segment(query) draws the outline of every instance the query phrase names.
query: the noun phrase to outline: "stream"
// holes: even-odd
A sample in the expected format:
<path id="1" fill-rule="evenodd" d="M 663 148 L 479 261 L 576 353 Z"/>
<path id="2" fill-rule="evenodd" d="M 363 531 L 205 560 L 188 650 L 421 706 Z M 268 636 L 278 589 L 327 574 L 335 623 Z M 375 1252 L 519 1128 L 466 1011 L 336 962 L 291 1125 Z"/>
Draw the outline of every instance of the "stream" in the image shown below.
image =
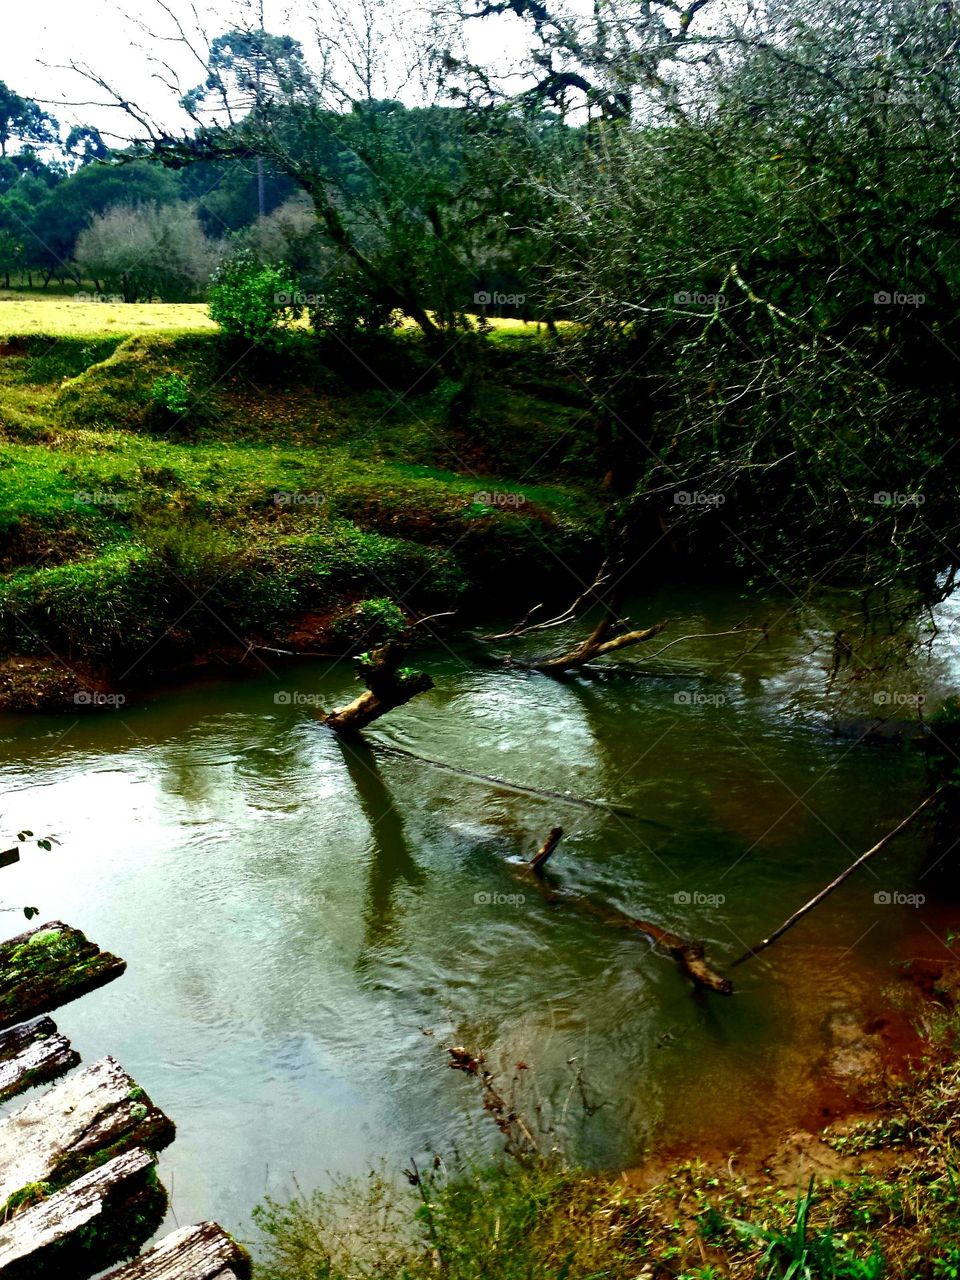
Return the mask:
<path id="1" fill-rule="evenodd" d="M 617 669 L 561 681 L 477 661 L 471 643 L 440 644 L 422 658 L 438 688 L 378 723 L 369 739 L 530 786 L 628 807 L 636 817 L 500 789 L 400 757 L 343 745 L 316 721 L 316 707 L 342 703 L 356 691 L 350 664 L 271 659 L 247 676 L 165 688 L 143 703 L 78 716 L 4 717 L 0 729 L 4 834 L 26 827 L 61 840 L 50 854 L 24 845 L 22 863 L 1 873 L 4 906 L 38 905 L 41 920 L 62 918 L 129 962 L 125 976 L 54 1015 L 87 1063 L 112 1053 L 178 1125 L 178 1140 L 159 1159 L 175 1222 L 215 1218 L 245 1238 L 256 1201 L 384 1165 L 392 1170 L 457 1146 L 493 1152 L 502 1139 L 478 1105 L 475 1081 L 449 1068 L 444 1045 L 466 1044 L 509 1072 L 554 1128 L 543 1137 L 587 1163 L 618 1168 L 639 1165 L 647 1152 L 772 1138 L 786 1126 L 821 1122 L 870 1064 L 859 1029 L 871 1044 L 896 1033 L 884 993 L 905 958 L 943 955 L 942 935 L 956 914 L 923 887 L 924 831 L 909 832 L 764 956 L 733 971 L 734 998 L 695 996 L 671 960 L 641 936 L 617 932 L 519 884 L 508 861 L 529 857 L 557 822 L 566 833 L 549 867 L 561 885 L 707 943 L 707 956 L 721 972 L 904 816 L 926 792 L 919 753 L 892 741 L 858 741 L 879 708 L 915 725 L 918 694 L 929 708 L 956 681 L 955 601 L 941 610 L 942 632 L 924 658 L 869 695 L 841 733 L 809 689 L 825 686 L 832 603 L 789 614 L 790 601 L 701 592 L 649 598 L 630 612 L 638 625 L 673 617 L 667 636 L 618 656 Z M 689 641 L 652 657 L 671 637 L 769 622 L 771 633 Z M 577 629 L 526 642 L 528 654 L 557 647 Z M 26 927 L 19 912 L 2 917 L 7 936 Z"/>

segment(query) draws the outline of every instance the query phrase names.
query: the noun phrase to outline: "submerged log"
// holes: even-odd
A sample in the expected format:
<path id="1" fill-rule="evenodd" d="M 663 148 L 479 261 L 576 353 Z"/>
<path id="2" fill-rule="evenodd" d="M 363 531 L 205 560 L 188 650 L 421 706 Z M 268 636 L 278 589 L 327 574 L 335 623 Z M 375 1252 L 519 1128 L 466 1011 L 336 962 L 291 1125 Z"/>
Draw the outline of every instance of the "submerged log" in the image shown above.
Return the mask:
<path id="1" fill-rule="evenodd" d="M 562 804 L 603 810 L 630 818 L 637 818 L 636 813 L 627 806 L 562 793 L 512 782 L 502 778 L 442 762 L 402 748 L 373 741 L 368 741 L 369 748 L 378 753 L 410 760 L 416 763 L 490 785 L 497 789 L 548 799 Z M 638 819 L 642 822 L 661 827 L 661 823 L 653 823 L 647 819 Z"/>
<path id="2" fill-rule="evenodd" d="M 166 1195 L 156 1178 L 155 1157 L 141 1147 L 106 1162 L 57 1193 L 45 1196 L 42 1188 L 34 1189 L 38 1199 L 0 1223 L 0 1280 L 83 1280 L 137 1251 L 159 1226 L 166 1211 Z"/>
<path id="3" fill-rule="evenodd" d="M 433 680 L 428 674 L 402 668 L 401 663 L 407 652 L 407 645 L 391 640 L 358 661 L 358 673 L 367 686 L 366 690 L 350 703 L 328 714 L 324 722 L 338 734 L 357 734 L 388 712 L 407 703 L 414 697 L 433 688 Z"/>
<path id="4" fill-rule="evenodd" d="M 543 874 L 543 869 L 546 863 L 555 850 L 563 834 L 563 828 L 558 826 L 552 829 L 541 847 L 531 860 L 529 865 L 532 872 L 539 876 Z"/>
<path id="5" fill-rule="evenodd" d="M 71 1046 L 69 1041 L 57 1032 L 56 1026 L 50 1018 L 42 1017 L 0 1033 L 0 1102 L 4 1102 L 34 1086 L 52 1081 L 79 1064 L 80 1056 Z"/>
<path id="6" fill-rule="evenodd" d="M 673 957 L 682 971 L 696 986 L 724 995 L 733 994 L 733 983 L 712 969 L 706 962 L 704 942 L 697 940 L 686 939 L 651 922 L 632 916 L 613 907 L 598 904 L 581 894 L 561 892 L 548 885 L 544 877 L 544 865 L 555 849 L 562 835 L 562 829 L 557 827 L 552 830 L 538 853 L 526 864 L 509 864 L 518 876 L 536 882 L 552 904 L 561 903 L 584 915 L 599 919 L 610 926 L 644 934 Z"/>
<path id="7" fill-rule="evenodd" d="M 156 1152 L 170 1143 L 175 1135 L 174 1125 L 151 1101 L 114 1058 L 106 1057 L 30 1102 L 0 1123 L 0 1208 L 18 1198 L 30 1185 L 44 1183 L 54 1189 L 64 1186 L 109 1156 L 140 1146 Z"/>
<path id="8" fill-rule="evenodd" d="M 21 1022 L 33 1015 L 50 1011 L 118 977 L 126 968 L 125 961 L 100 949 L 88 940 L 83 933 L 59 921 L 52 921 L 0 944 L 0 1029 Z"/>
<path id="9" fill-rule="evenodd" d="M 187 1226 L 167 1236 L 150 1251 L 107 1276 L 104 1280 L 247 1280 L 250 1274 L 250 1261 L 246 1251 L 215 1223 L 206 1222 L 196 1226 Z"/>

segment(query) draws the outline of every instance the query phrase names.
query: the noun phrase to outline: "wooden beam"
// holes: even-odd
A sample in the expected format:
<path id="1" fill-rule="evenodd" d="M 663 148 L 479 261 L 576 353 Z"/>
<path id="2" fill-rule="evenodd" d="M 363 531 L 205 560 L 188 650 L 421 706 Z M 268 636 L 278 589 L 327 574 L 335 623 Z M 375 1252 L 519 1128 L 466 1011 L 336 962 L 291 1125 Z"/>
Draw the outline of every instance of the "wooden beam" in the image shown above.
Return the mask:
<path id="1" fill-rule="evenodd" d="M 118 977 L 126 968 L 125 962 L 117 957 L 102 951 L 79 931 L 59 921 L 52 921 L 0 944 L 0 1028 L 11 1026 L 39 1013 L 48 1012 Z"/>
<path id="2" fill-rule="evenodd" d="M 247 1280 L 250 1274 L 250 1262 L 248 1254 L 218 1224 L 207 1222 L 194 1226 L 187 1226 L 167 1236 L 153 1249 L 109 1275 L 105 1280 Z"/>
<path id="3" fill-rule="evenodd" d="M 166 1195 L 155 1176 L 155 1157 L 141 1147 L 117 1157 L 87 1173 L 66 1188 L 26 1206 L 0 1224 L 0 1280 L 84 1280 L 139 1249 L 161 1223 L 166 1210 Z"/>
<path id="4" fill-rule="evenodd" d="M 57 1032 L 56 1026 L 49 1017 L 41 1017 L 0 1033 L 0 1102 L 4 1102 L 34 1086 L 54 1080 L 80 1063 L 80 1056 L 71 1046 L 69 1041 Z"/>
<path id="5" fill-rule="evenodd" d="M 0 1123 L 0 1210 L 17 1199 L 27 1187 L 45 1183 L 50 1189 L 59 1189 L 105 1159 L 139 1145 L 156 1152 L 174 1140 L 174 1126 L 115 1060 L 108 1056 L 31 1101 Z"/>

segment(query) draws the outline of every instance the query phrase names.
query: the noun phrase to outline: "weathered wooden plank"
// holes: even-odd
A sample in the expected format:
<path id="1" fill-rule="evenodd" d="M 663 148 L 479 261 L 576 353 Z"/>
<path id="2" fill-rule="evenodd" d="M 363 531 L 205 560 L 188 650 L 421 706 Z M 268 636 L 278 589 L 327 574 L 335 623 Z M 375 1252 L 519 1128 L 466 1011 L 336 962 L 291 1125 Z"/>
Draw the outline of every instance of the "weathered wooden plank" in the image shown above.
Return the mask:
<path id="1" fill-rule="evenodd" d="M 53 921 L 0 944 L 0 1028 L 20 1022 L 35 1014 L 50 1011 L 118 977 L 126 968 L 125 961 L 107 952 L 103 952 L 81 932 L 58 921 Z"/>
<path id="2" fill-rule="evenodd" d="M 151 1101 L 114 1058 L 106 1057 L 31 1101 L 0 1123 L 0 1208 L 19 1198 L 25 1188 L 42 1183 L 55 1190 L 89 1170 L 91 1166 L 139 1145 L 155 1152 L 172 1142 L 175 1132 L 174 1125 Z"/>
<path id="3" fill-rule="evenodd" d="M 34 1086 L 52 1081 L 78 1064 L 80 1057 L 68 1040 L 57 1032 L 56 1026 L 49 1017 L 40 1017 L 0 1033 L 0 1102 L 6 1101 Z"/>
<path id="4" fill-rule="evenodd" d="M 215 1223 L 206 1222 L 198 1225 L 185 1227 L 167 1236 L 153 1249 L 109 1275 L 105 1280 L 247 1280 L 250 1274 L 249 1254 Z"/>
<path id="5" fill-rule="evenodd" d="M 55 1034 L 58 1029 L 51 1018 L 43 1016 L 19 1024 L 0 1032 L 0 1062 L 16 1056 L 24 1048 L 38 1038 Z"/>
<path id="6" fill-rule="evenodd" d="M 167 1195 L 156 1179 L 154 1155 L 141 1148 L 119 1156 L 84 1175 L 68 1187 L 23 1208 L 0 1224 L 0 1280 L 86 1280 L 102 1269 L 136 1252 L 158 1227 L 166 1211 Z"/>

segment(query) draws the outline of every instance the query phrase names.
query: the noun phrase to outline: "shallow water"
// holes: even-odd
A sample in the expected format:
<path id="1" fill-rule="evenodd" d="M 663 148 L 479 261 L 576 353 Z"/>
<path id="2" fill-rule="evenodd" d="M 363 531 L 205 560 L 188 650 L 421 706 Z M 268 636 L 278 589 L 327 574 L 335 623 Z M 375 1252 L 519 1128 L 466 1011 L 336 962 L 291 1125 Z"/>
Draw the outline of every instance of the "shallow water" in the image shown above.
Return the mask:
<path id="1" fill-rule="evenodd" d="M 438 689 L 380 723 L 370 738 L 524 784 L 628 805 L 636 818 L 495 789 L 418 763 L 343 745 L 318 724 L 304 696 L 331 707 L 354 690 L 350 668 L 317 662 L 265 667 L 252 677 L 167 691 L 147 703 L 89 717 L 4 719 L 0 747 L 4 831 L 56 832 L 62 844 L 3 872 L 3 901 L 37 903 L 42 919 L 63 918 L 130 962 L 126 976 L 55 1015 L 88 1063 L 113 1053 L 179 1125 L 160 1167 L 180 1223 L 210 1216 L 247 1236 L 250 1208 L 266 1193 L 280 1195 L 385 1161 L 392 1167 L 463 1142 L 495 1146 L 498 1135 L 478 1111 L 473 1083 L 447 1066 L 442 1044 L 467 1043 L 509 1068 L 521 1060 L 571 1152 L 607 1167 L 634 1165 L 651 1146 L 736 1142 L 818 1113 L 830 1075 L 836 1018 L 874 1016 L 901 957 L 940 953 L 949 907 L 876 902 L 874 895 L 922 893 L 923 835 L 908 835 L 762 958 L 737 969 L 734 999 L 695 998 L 671 962 L 640 937 L 618 933 L 517 883 L 508 860 L 529 856 L 558 821 L 566 834 L 550 866 L 562 885 L 708 943 L 708 955 L 721 970 L 909 812 L 923 793 L 923 770 L 911 751 L 829 732 L 821 711 L 797 715 L 796 688 L 823 681 L 824 610 L 788 617 L 786 600 L 754 603 L 721 594 L 647 602 L 635 618 L 679 617 L 670 636 L 777 619 L 769 641 L 744 654 L 756 636 L 685 642 L 656 661 L 649 646 L 621 659 L 633 672 L 563 681 L 473 663 L 475 649 L 440 647 L 426 659 Z M 950 684 L 955 653 L 948 636 L 921 675 L 937 691 Z"/>

